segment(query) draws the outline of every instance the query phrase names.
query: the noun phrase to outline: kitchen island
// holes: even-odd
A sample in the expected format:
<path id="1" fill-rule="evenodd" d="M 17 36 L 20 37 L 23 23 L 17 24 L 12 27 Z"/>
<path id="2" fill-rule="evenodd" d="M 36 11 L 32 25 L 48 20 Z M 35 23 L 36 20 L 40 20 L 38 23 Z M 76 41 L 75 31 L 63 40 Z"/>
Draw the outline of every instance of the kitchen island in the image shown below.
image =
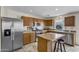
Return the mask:
<path id="1" fill-rule="evenodd" d="M 46 32 L 51 33 L 55 33 L 64 34 L 65 35 L 64 39 L 65 43 L 66 44 L 74 47 L 76 43 L 76 31 L 65 30 L 61 31 L 57 30 L 49 30 Z"/>
<path id="2" fill-rule="evenodd" d="M 51 33 L 45 33 L 38 36 L 38 52 L 52 52 L 53 50 L 55 41 L 60 38 L 64 36 L 64 34 Z"/>

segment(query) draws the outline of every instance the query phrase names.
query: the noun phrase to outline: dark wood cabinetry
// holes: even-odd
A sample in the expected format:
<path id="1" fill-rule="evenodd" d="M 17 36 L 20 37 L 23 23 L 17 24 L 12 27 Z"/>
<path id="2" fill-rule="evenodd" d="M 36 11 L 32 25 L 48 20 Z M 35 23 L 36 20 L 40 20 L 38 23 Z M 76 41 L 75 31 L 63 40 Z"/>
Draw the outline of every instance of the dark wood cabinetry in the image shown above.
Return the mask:
<path id="1" fill-rule="evenodd" d="M 43 23 L 43 19 L 35 18 L 26 16 L 22 16 L 24 26 L 31 26 L 35 23 L 39 23 L 42 24 Z"/>
<path id="2" fill-rule="evenodd" d="M 43 19 L 41 19 L 33 18 L 33 23 L 38 23 L 42 24 L 43 23 Z"/>
<path id="3" fill-rule="evenodd" d="M 75 26 L 75 16 L 68 16 L 70 17 L 65 17 L 65 26 Z"/>
<path id="4" fill-rule="evenodd" d="M 23 37 L 23 41 L 24 45 L 37 41 L 35 39 L 35 32 L 27 32 L 25 33 L 24 33 Z"/>
<path id="5" fill-rule="evenodd" d="M 30 17 L 26 16 L 22 16 L 24 26 L 31 26 L 36 23 L 39 23 L 44 25 L 45 26 L 50 26 L 54 25 L 54 20 L 52 19 L 42 19 Z"/>
<path id="6" fill-rule="evenodd" d="M 32 18 L 30 17 L 22 16 L 24 26 L 31 26 L 33 21 L 32 22 Z"/>
<path id="7" fill-rule="evenodd" d="M 47 26 L 52 26 L 54 24 L 54 20 L 50 19 L 46 20 L 42 20 L 44 21 L 44 25 Z"/>
<path id="8" fill-rule="evenodd" d="M 24 33 L 23 37 L 24 41 L 23 39 L 24 46 L 26 44 L 29 44 L 31 41 L 30 34 L 28 33 Z"/>

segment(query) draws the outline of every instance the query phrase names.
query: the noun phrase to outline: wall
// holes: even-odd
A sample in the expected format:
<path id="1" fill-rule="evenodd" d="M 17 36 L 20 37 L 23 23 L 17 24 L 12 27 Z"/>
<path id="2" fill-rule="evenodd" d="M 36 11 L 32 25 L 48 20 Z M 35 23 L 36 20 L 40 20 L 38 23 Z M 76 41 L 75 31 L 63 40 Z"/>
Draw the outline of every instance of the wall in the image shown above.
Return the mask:
<path id="1" fill-rule="evenodd" d="M 1 5 L 0 7 L 0 52 L 1 50 Z"/>

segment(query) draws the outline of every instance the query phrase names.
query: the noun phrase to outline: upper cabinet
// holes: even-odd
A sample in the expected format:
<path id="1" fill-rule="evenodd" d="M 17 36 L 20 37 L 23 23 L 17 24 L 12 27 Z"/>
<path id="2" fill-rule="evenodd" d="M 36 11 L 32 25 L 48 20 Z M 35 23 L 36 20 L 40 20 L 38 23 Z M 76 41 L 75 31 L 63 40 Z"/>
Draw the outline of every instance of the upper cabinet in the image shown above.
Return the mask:
<path id="1" fill-rule="evenodd" d="M 33 18 L 33 22 L 36 23 L 34 22 L 39 23 L 43 22 L 43 20 L 41 19 Z"/>
<path id="2" fill-rule="evenodd" d="M 33 17 L 30 17 L 22 16 L 24 26 L 31 26 L 33 21 L 32 18 Z"/>
<path id="3" fill-rule="evenodd" d="M 43 20 L 44 22 L 45 27 L 46 26 L 50 26 L 54 25 L 54 20 L 50 19 L 46 20 Z"/>
<path id="4" fill-rule="evenodd" d="M 33 24 L 40 23 L 41 25 L 48 26 L 53 26 L 54 24 L 54 20 L 52 19 L 42 19 L 30 17 L 26 16 L 22 16 L 24 26 L 32 26 Z"/>
<path id="5" fill-rule="evenodd" d="M 75 16 L 68 16 L 70 17 L 65 17 L 65 23 L 64 21 L 65 25 L 66 26 L 75 26 Z"/>
<path id="6" fill-rule="evenodd" d="M 38 23 L 43 24 L 43 20 L 38 18 L 29 17 L 25 16 L 22 16 L 24 26 L 32 26 L 34 23 Z"/>

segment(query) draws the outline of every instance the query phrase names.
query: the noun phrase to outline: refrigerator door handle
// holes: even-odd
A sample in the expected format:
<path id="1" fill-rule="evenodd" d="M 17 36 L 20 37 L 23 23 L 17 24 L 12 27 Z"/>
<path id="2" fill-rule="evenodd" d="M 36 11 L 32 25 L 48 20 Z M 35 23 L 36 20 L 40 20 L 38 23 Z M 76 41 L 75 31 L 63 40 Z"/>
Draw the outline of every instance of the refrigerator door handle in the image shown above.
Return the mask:
<path id="1" fill-rule="evenodd" d="M 11 28 L 11 40 L 14 40 L 14 32 L 13 25 L 13 21 L 12 24 L 10 28 Z"/>
<path id="2" fill-rule="evenodd" d="M 13 36 L 12 38 L 14 41 L 14 36 L 15 32 L 13 32 Z"/>

